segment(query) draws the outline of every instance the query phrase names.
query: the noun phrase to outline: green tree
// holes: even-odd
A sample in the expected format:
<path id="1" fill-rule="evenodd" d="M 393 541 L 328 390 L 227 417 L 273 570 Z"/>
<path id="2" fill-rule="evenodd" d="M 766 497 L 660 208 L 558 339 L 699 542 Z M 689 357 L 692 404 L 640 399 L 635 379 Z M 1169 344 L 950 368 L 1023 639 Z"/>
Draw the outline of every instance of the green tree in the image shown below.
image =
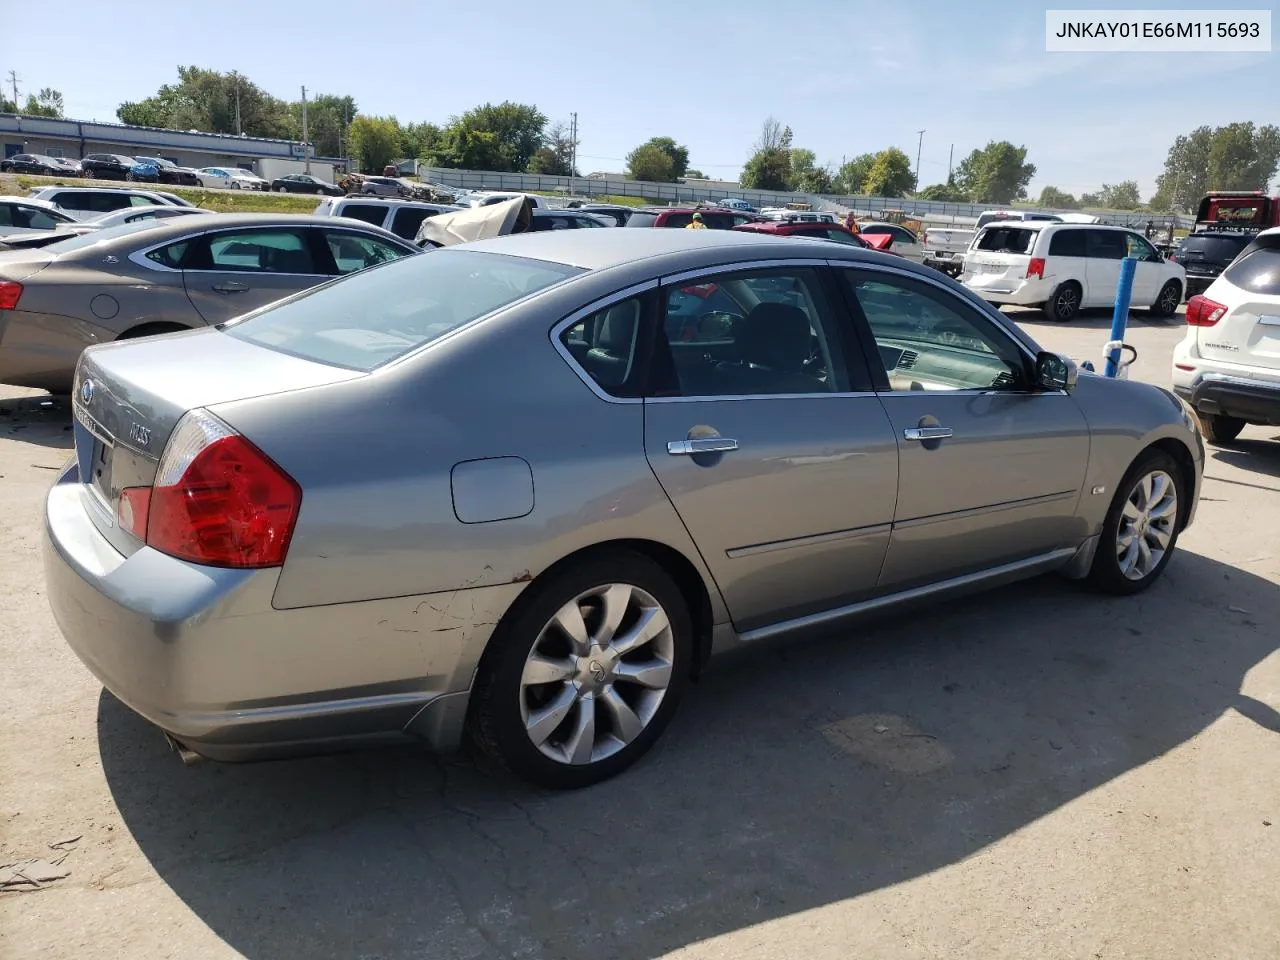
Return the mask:
<path id="1" fill-rule="evenodd" d="M 154 98 L 139 102 L 127 102 L 120 104 L 116 112 L 118 118 L 122 123 L 135 126 L 158 127 L 169 127 L 169 109 Z"/>
<path id="2" fill-rule="evenodd" d="M 890 147 L 877 154 L 863 184 L 863 192 L 868 195 L 882 197 L 902 197 L 915 188 L 915 178 L 912 172 L 910 160 L 903 151 L 895 147 Z"/>
<path id="3" fill-rule="evenodd" d="M 1006 141 L 992 141 L 980 150 L 974 149 L 957 167 L 955 181 L 975 202 L 1006 204 L 1026 197 L 1026 189 L 1036 170 L 1036 165 L 1026 162 L 1027 150 L 1025 146 L 1017 147 Z"/>
<path id="4" fill-rule="evenodd" d="M 534 155 L 544 144 L 544 130 L 548 119 L 534 106 L 505 101 L 496 105 L 488 103 L 474 108 L 451 120 L 442 137 L 437 159 L 441 166 L 491 170 L 501 172 L 522 172 L 527 169 Z"/>
<path id="5" fill-rule="evenodd" d="M 1073 210 L 1079 208 L 1080 204 L 1072 194 L 1060 190 L 1053 186 L 1046 186 L 1042 190 L 1037 202 L 1042 207 Z"/>
<path id="6" fill-rule="evenodd" d="M 760 135 L 753 147 L 753 153 L 744 167 L 740 180 L 741 187 L 755 189 L 784 191 L 790 189 L 792 177 L 791 162 L 792 131 L 773 117 L 768 117 L 763 123 Z"/>
<path id="7" fill-rule="evenodd" d="M 348 135 L 350 156 L 355 160 L 362 172 L 380 174 L 386 165 L 399 158 L 401 134 L 398 122 L 392 117 L 375 117 L 359 115 L 351 122 Z"/>
<path id="8" fill-rule="evenodd" d="M 528 167 L 528 172 L 532 173 L 561 176 L 578 176 L 573 166 L 574 149 L 576 145 L 567 126 L 563 123 L 557 123 L 547 132 L 545 144 L 536 151 Z"/>
<path id="9" fill-rule="evenodd" d="M 650 145 L 654 146 L 666 153 L 672 162 L 673 179 L 678 179 L 685 176 L 688 170 L 689 156 L 687 147 L 677 144 L 672 137 L 661 136 L 652 138 L 640 146 Z"/>
<path id="10" fill-rule="evenodd" d="M 60 118 L 64 116 L 64 99 L 62 93 L 52 88 L 43 88 L 36 94 L 29 94 L 22 112 L 27 115 Z"/>
<path id="11" fill-rule="evenodd" d="M 920 191 L 917 195 L 919 199 L 944 202 L 967 202 L 969 198 L 952 180 L 945 184 L 933 184 Z"/>
<path id="12" fill-rule="evenodd" d="M 877 155 L 870 153 L 865 153 L 843 163 L 837 172 L 834 187 L 844 194 L 855 195 L 861 194 L 865 182 Z"/>
<path id="13" fill-rule="evenodd" d="M 790 152 L 791 178 L 791 188 L 798 191 L 813 193 L 830 193 L 833 188 L 833 174 L 829 169 L 817 166 L 815 152 L 801 148 L 793 148 Z"/>
<path id="14" fill-rule="evenodd" d="M 348 127 L 359 113 L 353 97 L 325 94 L 320 94 L 308 99 L 307 109 L 308 138 L 316 155 L 327 157 L 338 157 L 343 156 Z M 290 114 L 298 137 L 301 137 L 302 119 L 301 100 L 290 105 Z"/>
<path id="15" fill-rule="evenodd" d="M 1251 122 L 1238 122 L 1215 128 L 1201 126 L 1187 134 L 1176 137 L 1167 154 L 1164 170 L 1155 183 L 1157 188 L 1149 206 L 1156 210 L 1194 210 L 1202 197 L 1214 190 L 1266 190 L 1275 176 L 1280 159 L 1280 129 L 1273 125 L 1256 126 Z"/>
<path id="16" fill-rule="evenodd" d="M 121 104 L 116 115 L 123 122 L 165 127 L 182 130 L 192 129 L 206 132 L 236 133 L 238 113 L 240 132 L 248 136 L 295 139 L 299 132 L 288 103 L 267 93 L 247 78 L 234 71 L 226 74 L 194 66 L 178 67 L 178 83 L 163 85 L 156 94 L 142 101 Z"/>
<path id="17" fill-rule="evenodd" d="M 1142 206 L 1139 188 L 1135 180 L 1127 180 L 1114 185 L 1104 183 L 1096 196 L 1099 205 L 1107 209 L 1124 210 L 1135 210 Z"/>
<path id="18" fill-rule="evenodd" d="M 706 175 L 698 169 L 690 168 L 685 171 L 684 177 L 687 179 L 708 179 Z"/>
<path id="19" fill-rule="evenodd" d="M 433 160 L 443 147 L 444 131 L 437 125 L 427 122 L 402 124 L 401 133 L 402 152 L 407 158 Z"/>
<path id="20" fill-rule="evenodd" d="M 627 175 L 636 181 L 659 182 L 675 182 L 674 164 L 669 154 L 653 143 L 645 143 L 632 150 L 627 157 Z"/>

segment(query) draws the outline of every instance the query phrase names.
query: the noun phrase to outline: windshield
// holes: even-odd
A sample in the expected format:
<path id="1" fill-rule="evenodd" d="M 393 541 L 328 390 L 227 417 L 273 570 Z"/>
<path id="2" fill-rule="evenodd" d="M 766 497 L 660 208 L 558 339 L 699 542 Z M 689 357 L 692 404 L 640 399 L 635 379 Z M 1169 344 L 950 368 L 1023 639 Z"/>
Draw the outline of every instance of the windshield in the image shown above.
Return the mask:
<path id="1" fill-rule="evenodd" d="M 359 272 L 218 328 L 232 337 L 307 360 L 369 372 L 513 302 L 584 271 L 579 268 L 550 262 L 460 250 L 436 250 Z"/>

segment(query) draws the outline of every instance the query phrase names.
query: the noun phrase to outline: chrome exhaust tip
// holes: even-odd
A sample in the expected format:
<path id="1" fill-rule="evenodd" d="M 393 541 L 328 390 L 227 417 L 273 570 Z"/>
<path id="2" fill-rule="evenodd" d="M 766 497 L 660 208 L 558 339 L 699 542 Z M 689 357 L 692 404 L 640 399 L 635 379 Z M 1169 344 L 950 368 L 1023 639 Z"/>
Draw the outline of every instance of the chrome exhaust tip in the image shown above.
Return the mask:
<path id="1" fill-rule="evenodd" d="M 166 741 L 172 750 L 177 753 L 182 763 L 187 766 L 191 766 L 201 762 L 204 758 L 184 745 L 167 732 L 163 732 Z"/>

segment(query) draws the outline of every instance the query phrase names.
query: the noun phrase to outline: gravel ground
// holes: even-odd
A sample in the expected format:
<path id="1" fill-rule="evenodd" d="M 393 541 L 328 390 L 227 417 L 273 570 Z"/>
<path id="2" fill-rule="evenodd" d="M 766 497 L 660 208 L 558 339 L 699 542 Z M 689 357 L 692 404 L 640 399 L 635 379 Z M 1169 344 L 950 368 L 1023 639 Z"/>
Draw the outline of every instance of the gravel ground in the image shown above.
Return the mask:
<path id="1" fill-rule="evenodd" d="M 1212 450 L 1199 514 L 1162 582 L 1138 599 L 1106 599 L 1048 577 L 809 644 L 773 646 L 719 662 L 696 688 L 653 756 L 625 777 L 582 794 L 548 795 L 493 778 L 464 760 L 438 760 L 410 750 L 241 766 L 182 766 L 157 733 L 106 695 L 60 639 L 44 599 L 38 536 L 40 497 L 71 444 L 65 404 L 0 387 L 0 862 L 58 858 L 67 875 L 33 891 L 0 893 L 0 956 L 43 958 L 624 958 L 1027 958 L 1273 958 L 1280 942 L 1280 667 L 1275 626 L 1280 619 L 1280 431 L 1250 429 L 1234 448 Z M 1140 350 L 1136 376 L 1163 384 L 1181 324 L 1137 320 L 1129 338 Z M 1047 346 L 1096 359 L 1109 325 L 1103 314 L 1058 327 L 1015 313 Z"/>

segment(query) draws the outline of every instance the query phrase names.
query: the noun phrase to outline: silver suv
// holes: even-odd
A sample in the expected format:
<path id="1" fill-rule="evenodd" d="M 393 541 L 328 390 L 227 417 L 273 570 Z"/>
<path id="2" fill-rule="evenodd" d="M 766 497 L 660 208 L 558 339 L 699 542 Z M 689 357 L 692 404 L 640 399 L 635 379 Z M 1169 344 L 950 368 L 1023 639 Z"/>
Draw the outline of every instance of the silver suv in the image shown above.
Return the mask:
<path id="1" fill-rule="evenodd" d="M 411 242 L 415 239 L 422 221 L 429 217 L 467 208 L 461 206 L 366 196 L 347 196 L 321 200 L 313 212 L 317 215 L 353 218 L 388 230 L 400 237 Z"/>
<path id="2" fill-rule="evenodd" d="M 30 198 L 49 202 L 74 217 L 81 219 L 129 207 L 143 207 L 153 205 L 194 206 L 188 201 L 170 192 L 116 188 L 52 186 L 38 189 L 30 193 Z"/>

